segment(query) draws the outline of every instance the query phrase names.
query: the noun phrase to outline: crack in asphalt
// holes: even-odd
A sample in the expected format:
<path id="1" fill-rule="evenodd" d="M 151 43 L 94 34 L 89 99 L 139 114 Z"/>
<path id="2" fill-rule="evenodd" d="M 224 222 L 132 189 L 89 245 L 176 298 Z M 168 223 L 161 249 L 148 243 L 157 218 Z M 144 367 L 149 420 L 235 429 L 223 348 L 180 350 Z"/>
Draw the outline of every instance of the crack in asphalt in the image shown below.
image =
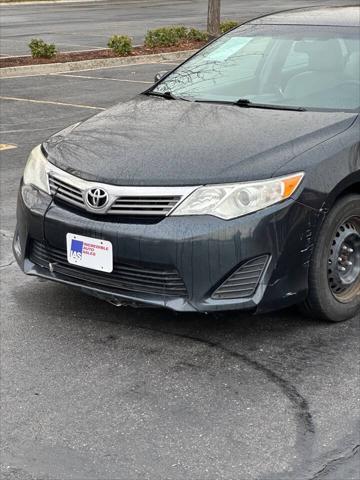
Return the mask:
<path id="1" fill-rule="evenodd" d="M 326 475 L 328 471 L 332 469 L 333 466 L 344 461 L 350 460 L 352 458 L 360 451 L 360 445 L 358 444 L 353 447 L 350 452 L 346 453 L 344 453 L 341 455 L 328 461 L 323 467 L 312 476 L 309 480 L 320 480 L 321 478 L 325 478 L 324 475 Z"/>
<path id="2" fill-rule="evenodd" d="M 297 463 L 301 461 L 308 461 L 311 456 L 315 433 L 315 427 L 307 400 L 301 395 L 293 384 L 259 362 L 250 358 L 246 355 L 227 348 L 220 343 L 185 334 L 183 334 L 145 327 L 137 326 L 140 329 L 172 336 L 204 344 L 211 348 L 216 348 L 224 352 L 231 357 L 239 359 L 249 366 L 262 373 L 272 382 L 278 386 L 289 400 L 294 409 L 297 422 L 297 436 L 295 448 L 301 457 L 297 459 Z"/>
<path id="3" fill-rule="evenodd" d="M 0 237 L 1 237 L 5 239 L 12 239 L 13 233 L 7 230 L 0 230 Z M 6 263 L 0 264 L 0 270 L 2 270 L 7 268 L 14 264 L 16 261 L 17 260 L 13 259 L 12 260 Z"/>
<path id="4" fill-rule="evenodd" d="M 12 233 L 6 230 L 0 230 L 0 234 L 2 237 L 11 239 L 12 237 Z"/>
<path id="5" fill-rule="evenodd" d="M 13 260 L 8 263 L 4 264 L 0 264 L 0 269 L 4 269 L 9 267 L 15 263 L 16 261 L 15 259 Z"/>

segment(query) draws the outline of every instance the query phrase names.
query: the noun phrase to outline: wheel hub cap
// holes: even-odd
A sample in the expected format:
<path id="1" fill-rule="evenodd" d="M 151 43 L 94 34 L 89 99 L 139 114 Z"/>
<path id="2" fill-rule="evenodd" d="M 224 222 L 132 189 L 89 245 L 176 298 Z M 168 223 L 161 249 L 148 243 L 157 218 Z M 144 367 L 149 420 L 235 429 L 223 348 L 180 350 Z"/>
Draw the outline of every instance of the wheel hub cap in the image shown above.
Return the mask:
<path id="1" fill-rule="evenodd" d="M 332 243 L 328 264 L 328 279 L 329 285 L 334 296 L 340 301 L 346 302 L 352 300 L 355 294 L 359 293 L 360 285 L 360 219 L 352 218 L 343 223 L 338 229 Z"/>

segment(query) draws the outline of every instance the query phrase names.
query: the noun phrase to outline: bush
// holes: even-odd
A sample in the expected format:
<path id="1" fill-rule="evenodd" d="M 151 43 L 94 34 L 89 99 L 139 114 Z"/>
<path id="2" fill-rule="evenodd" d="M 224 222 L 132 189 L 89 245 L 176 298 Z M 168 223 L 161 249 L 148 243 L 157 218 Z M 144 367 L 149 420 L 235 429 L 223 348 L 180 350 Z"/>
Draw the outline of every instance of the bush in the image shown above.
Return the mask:
<path id="1" fill-rule="evenodd" d="M 238 22 L 230 20 L 225 21 L 221 22 L 220 27 L 220 29 L 221 33 L 225 33 L 230 30 L 238 26 L 239 24 Z"/>
<path id="2" fill-rule="evenodd" d="M 170 27 L 176 37 L 180 40 L 186 39 L 188 30 L 185 26 L 172 26 L 174 27 Z"/>
<path id="3" fill-rule="evenodd" d="M 108 42 L 107 46 L 114 51 L 116 55 L 122 56 L 126 56 L 131 54 L 132 50 L 132 42 L 131 38 L 125 35 L 114 35 L 112 36 L 111 36 Z"/>
<path id="4" fill-rule="evenodd" d="M 162 47 L 167 47 L 176 45 L 187 38 L 188 31 L 186 27 L 182 26 L 174 26 L 172 27 L 163 27 L 148 31 L 145 37 L 145 46 L 149 48 Z"/>
<path id="5" fill-rule="evenodd" d="M 175 46 L 184 41 L 208 41 L 208 35 L 207 33 L 194 28 L 189 29 L 183 26 L 171 26 L 169 27 L 163 27 L 148 31 L 145 37 L 145 46 L 149 48 L 164 47 Z"/>
<path id="6" fill-rule="evenodd" d="M 38 39 L 32 39 L 30 43 L 29 42 L 29 46 L 33 58 L 51 58 L 55 56 L 56 52 L 56 48 L 54 44 L 48 44 L 43 41 L 44 40 Z"/>
<path id="7" fill-rule="evenodd" d="M 191 28 L 188 30 L 187 37 L 190 41 L 206 41 L 208 40 L 208 36 L 207 32 L 204 32 L 194 28 Z"/>

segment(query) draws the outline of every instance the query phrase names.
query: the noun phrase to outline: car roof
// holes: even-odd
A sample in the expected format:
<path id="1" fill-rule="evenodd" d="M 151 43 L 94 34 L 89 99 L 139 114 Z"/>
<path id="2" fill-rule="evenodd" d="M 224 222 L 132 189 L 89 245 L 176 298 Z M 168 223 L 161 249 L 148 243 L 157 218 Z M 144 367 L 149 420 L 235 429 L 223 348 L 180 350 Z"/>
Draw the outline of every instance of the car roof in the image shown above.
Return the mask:
<path id="1" fill-rule="evenodd" d="M 316 7 L 302 8 L 283 11 L 257 18 L 248 23 L 255 24 L 291 25 L 307 25 L 330 26 L 355 27 L 360 25 L 360 6 L 352 5 L 350 6 L 326 7 Z"/>

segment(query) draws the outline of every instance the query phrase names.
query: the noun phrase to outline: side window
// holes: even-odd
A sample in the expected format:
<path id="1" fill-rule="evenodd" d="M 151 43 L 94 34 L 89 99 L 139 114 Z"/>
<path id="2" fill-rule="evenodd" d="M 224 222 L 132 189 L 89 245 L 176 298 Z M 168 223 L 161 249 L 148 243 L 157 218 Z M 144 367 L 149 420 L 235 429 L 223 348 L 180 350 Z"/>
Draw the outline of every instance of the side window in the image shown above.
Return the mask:
<path id="1" fill-rule="evenodd" d="M 290 50 L 283 66 L 282 71 L 285 72 L 302 68 L 307 66 L 309 62 L 309 57 L 307 53 L 298 51 L 295 50 L 296 43 L 294 42 Z"/>

